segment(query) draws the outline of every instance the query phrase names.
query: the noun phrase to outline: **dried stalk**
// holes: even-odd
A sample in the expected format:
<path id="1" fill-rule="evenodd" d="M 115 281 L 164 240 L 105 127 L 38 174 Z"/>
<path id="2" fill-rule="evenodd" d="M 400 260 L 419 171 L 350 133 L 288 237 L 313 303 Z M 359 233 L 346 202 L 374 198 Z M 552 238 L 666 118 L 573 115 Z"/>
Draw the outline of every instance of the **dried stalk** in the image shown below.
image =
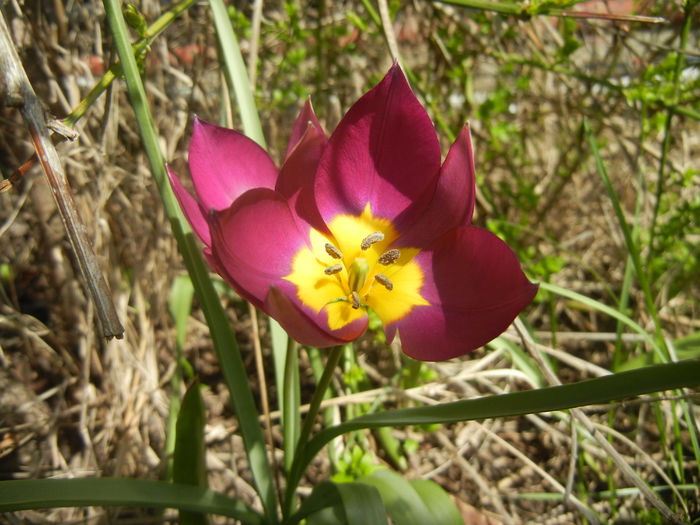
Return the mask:
<path id="1" fill-rule="evenodd" d="M 124 330 L 118 318 L 108 286 L 100 270 L 94 253 L 87 239 L 84 226 L 79 217 L 63 168 L 48 131 L 48 124 L 42 107 L 30 83 L 11 39 L 8 27 L 3 15 L 0 11 L 0 100 L 9 106 L 18 107 L 22 113 L 38 158 L 51 189 L 78 265 L 80 272 L 93 300 L 106 338 L 122 338 Z"/>

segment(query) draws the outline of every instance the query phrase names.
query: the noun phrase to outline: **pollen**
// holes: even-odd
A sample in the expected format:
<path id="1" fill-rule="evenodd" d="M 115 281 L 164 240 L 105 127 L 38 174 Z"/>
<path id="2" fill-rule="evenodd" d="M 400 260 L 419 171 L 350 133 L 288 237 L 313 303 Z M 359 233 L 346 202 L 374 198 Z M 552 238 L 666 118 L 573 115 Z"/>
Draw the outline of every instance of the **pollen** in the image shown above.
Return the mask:
<path id="1" fill-rule="evenodd" d="M 387 266 L 392 264 L 400 258 L 401 254 L 400 250 L 394 248 L 389 250 L 385 252 L 379 257 L 378 262 L 383 265 Z"/>
<path id="2" fill-rule="evenodd" d="M 342 271 L 343 267 L 341 264 L 335 264 L 325 268 L 324 273 L 327 275 L 331 275 L 336 274 Z"/>
<path id="3" fill-rule="evenodd" d="M 358 292 L 356 291 L 352 291 L 351 295 L 352 303 L 352 308 L 356 310 L 360 308 L 361 304 L 360 296 Z"/>
<path id="4" fill-rule="evenodd" d="M 380 273 L 379 273 L 374 276 L 374 279 L 385 287 L 389 291 L 393 290 L 393 284 L 390 279 L 386 276 Z"/>
<path id="5" fill-rule="evenodd" d="M 385 237 L 383 233 L 379 231 L 375 231 L 364 238 L 361 242 L 361 249 L 366 251 L 375 243 L 383 241 Z"/>
<path id="6" fill-rule="evenodd" d="M 342 259 L 343 255 L 341 251 L 332 244 L 330 243 L 325 243 L 325 246 L 324 246 L 326 253 L 335 259 Z"/>

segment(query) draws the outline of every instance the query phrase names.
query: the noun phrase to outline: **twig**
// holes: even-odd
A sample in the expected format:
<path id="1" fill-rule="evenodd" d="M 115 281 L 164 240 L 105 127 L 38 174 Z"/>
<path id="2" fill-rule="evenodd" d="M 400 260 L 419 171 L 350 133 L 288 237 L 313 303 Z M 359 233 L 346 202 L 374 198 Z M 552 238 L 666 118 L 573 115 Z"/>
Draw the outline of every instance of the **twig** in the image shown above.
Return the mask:
<path id="1" fill-rule="evenodd" d="M 399 51 L 396 36 L 394 32 L 389 10 L 388 5 L 386 0 L 378 0 L 378 5 L 382 26 L 387 44 L 393 60 L 396 62 L 400 62 Z"/>
<path id="2" fill-rule="evenodd" d="M 91 295 L 101 322 L 105 337 L 110 338 L 114 337 L 121 338 L 124 331 L 116 313 L 107 284 L 100 270 L 95 256 L 87 240 L 84 226 L 80 219 L 58 155 L 50 138 L 43 109 L 27 77 L 12 41 L 4 16 L 0 12 L 0 97 L 6 104 L 19 107 L 29 131 L 38 158 L 51 189 L 83 279 Z"/>

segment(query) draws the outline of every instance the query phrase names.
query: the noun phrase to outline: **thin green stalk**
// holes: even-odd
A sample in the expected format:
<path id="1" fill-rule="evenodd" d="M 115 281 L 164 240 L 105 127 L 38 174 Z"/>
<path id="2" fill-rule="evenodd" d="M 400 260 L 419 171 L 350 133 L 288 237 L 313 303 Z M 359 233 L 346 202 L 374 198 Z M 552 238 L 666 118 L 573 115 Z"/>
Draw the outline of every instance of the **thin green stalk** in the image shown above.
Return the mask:
<path id="1" fill-rule="evenodd" d="M 174 5 L 164 13 L 152 24 L 147 28 L 143 37 L 132 45 L 133 53 L 135 56 L 140 57 L 148 50 L 150 45 L 160 33 L 164 31 L 167 27 L 195 2 L 195 0 L 183 0 Z M 110 67 L 85 97 L 62 122 L 62 123 L 72 128 L 80 120 L 92 105 L 110 85 L 111 83 L 123 73 L 121 63 L 117 62 Z"/>
<path id="2" fill-rule="evenodd" d="M 309 440 L 314 423 L 324 396 L 342 354 L 344 346 L 340 345 L 332 348 L 329 353 L 323 374 L 317 385 L 301 429 L 294 459 L 294 465 L 298 463 L 300 453 L 304 450 Z M 300 476 L 293 476 L 291 467 L 289 473 L 287 480 L 287 485 L 283 510 L 283 515 L 286 517 L 291 515 L 295 492 Z"/>
<path id="3" fill-rule="evenodd" d="M 301 423 L 300 410 L 300 393 L 299 360 L 298 355 L 299 349 L 297 343 L 290 337 L 287 343 L 287 349 L 285 362 L 282 399 L 282 416 L 283 434 L 284 462 L 285 472 L 289 472 L 294 458 L 294 454 L 298 441 Z"/>
<path id="4" fill-rule="evenodd" d="M 248 77 L 247 69 L 242 57 L 241 51 L 223 0 L 209 0 L 210 5 L 223 59 L 222 65 L 229 89 L 235 97 L 240 115 L 244 132 L 250 138 L 256 142 L 262 147 L 266 148 L 265 140 Z"/>
<path id="5" fill-rule="evenodd" d="M 314 379 L 318 383 L 323 375 L 324 367 L 321 355 L 321 351 L 317 348 L 308 348 L 307 351 Z M 337 472 L 338 466 L 337 451 L 333 441 L 328 446 L 328 453 L 331 466 L 331 473 Z M 327 407 L 324 411 L 324 426 L 329 427 L 333 425 L 334 420 L 332 407 Z M 324 401 L 331 398 L 333 394 L 332 389 L 327 389 L 323 398 Z"/>
<path id="6" fill-rule="evenodd" d="M 134 109 L 143 145 L 175 237 L 190 275 L 209 326 L 212 338 L 239 422 L 255 485 L 267 515 L 273 523 L 277 522 L 277 507 L 272 470 L 265 451 L 265 443 L 254 400 L 248 382 L 248 376 L 234 336 L 213 285 L 193 235 L 181 212 L 167 180 L 164 161 L 144 88 L 133 53 L 119 0 L 104 0 L 106 15 L 122 64 L 131 104 Z"/>
<path id="7" fill-rule="evenodd" d="M 603 182 L 614 209 L 627 246 L 628 252 L 632 260 L 637 278 L 644 295 L 647 309 L 652 318 L 655 329 L 656 340 L 659 347 L 662 351 L 660 355 L 664 362 L 668 362 L 670 358 L 664 337 L 661 322 L 650 285 L 646 268 L 642 263 L 639 247 L 633 238 L 632 233 L 625 216 L 597 147 L 597 143 L 587 120 L 584 120 L 584 126 L 596 164 L 598 172 Z"/>

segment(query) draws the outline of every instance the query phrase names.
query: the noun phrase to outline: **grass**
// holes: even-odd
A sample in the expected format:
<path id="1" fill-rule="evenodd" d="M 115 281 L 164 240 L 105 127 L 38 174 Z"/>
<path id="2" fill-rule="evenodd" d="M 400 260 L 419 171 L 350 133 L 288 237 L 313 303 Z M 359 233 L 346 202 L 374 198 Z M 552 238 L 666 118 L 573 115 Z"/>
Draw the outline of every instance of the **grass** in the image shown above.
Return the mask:
<path id="1" fill-rule="evenodd" d="M 439 3 L 388 4 L 393 26 L 384 28 L 374 3 L 319 2 L 315 8 L 289 1 L 264 4 L 259 32 L 247 2 L 224 4 L 247 62 L 257 63 L 255 95 L 266 144 L 276 159 L 282 156 L 292 121 L 308 95 L 327 130 L 331 131 L 345 110 L 387 70 L 392 60 L 386 41 L 396 40 L 400 59 L 443 140 L 443 152 L 467 119 L 474 133 L 479 191 L 476 222 L 502 235 L 517 252 L 531 278 L 547 283 L 518 325 L 486 348 L 457 361 L 419 366 L 404 361 L 397 347 L 381 344 L 381 334 L 372 331 L 359 345 L 356 356 L 340 356 L 342 372 L 332 378 L 333 395 L 320 404 L 325 419 L 466 399 L 589 378 L 669 360 L 699 357 L 700 194 L 698 101 L 700 82 L 690 66 L 698 43 L 689 28 L 699 13 L 694 1 L 674 13 L 653 5 L 643 14 L 667 16 L 671 24 L 649 24 L 536 16 L 526 19 Z M 59 144 L 59 154 L 127 332 L 123 341 L 101 340 L 93 311 L 76 276 L 45 181 L 32 172 L 0 199 L 0 478 L 65 478 L 97 475 L 160 479 L 166 469 L 170 399 L 184 393 L 186 381 L 170 381 L 179 373 L 175 322 L 169 312 L 170 291 L 185 270 L 153 180 L 124 82 L 114 82 L 87 107 L 79 105 L 114 59 L 105 12 L 99 4 L 67 4 L 67 11 L 25 2 L 22 13 L 5 9 L 33 87 L 53 115 L 63 116 L 80 106 L 79 141 Z M 331 455 L 319 454 L 302 482 L 301 497 L 329 477 L 362 478 L 377 464 L 404 465 L 404 477 L 434 479 L 454 497 L 466 519 L 506 523 L 663 522 L 658 502 L 691 523 L 700 519 L 700 476 L 695 433 L 697 391 L 673 391 L 567 412 L 394 429 L 387 435 L 361 430 L 331 443 Z M 167 18 L 162 34 L 131 29 L 132 40 L 149 39 L 139 60 L 159 148 L 179 173 L 184 172 L 192 115 L 249 128 L 251 116 L 238 116 L 219 58 L 214 22 L 207 6 L 180 1 L 181 16 Z M 209 487 L 259 508 L 231 404 L 200 301 L 194 300 L 182 353 L 204 386 Z M 268 322 L 261 318 L 254 332 L 248 308 L 225 285 L 216 288 L 238 340 L 250 384 L 257 390 L 253 340 L 259 332 L 265 366 L 277 463 L 281 466 L 283 442 Z M 9 522 L 174 522 L 175 513 L 92 507 L 8 513 Z M 18 111 L 1 107 L 0 168 L 6 178 L 31 154 Z M 315 383 L 312 366 L 317 357 L 300 351 L 301 412 L 307 411 Z M 149 26 L 162 14 L 157 2 L 145 1 L 136 6 Z M 608 451 L 611 446 L 633 473 L 624 473 Z M 635 475 L 649 491 L 630 482 Z"/>

